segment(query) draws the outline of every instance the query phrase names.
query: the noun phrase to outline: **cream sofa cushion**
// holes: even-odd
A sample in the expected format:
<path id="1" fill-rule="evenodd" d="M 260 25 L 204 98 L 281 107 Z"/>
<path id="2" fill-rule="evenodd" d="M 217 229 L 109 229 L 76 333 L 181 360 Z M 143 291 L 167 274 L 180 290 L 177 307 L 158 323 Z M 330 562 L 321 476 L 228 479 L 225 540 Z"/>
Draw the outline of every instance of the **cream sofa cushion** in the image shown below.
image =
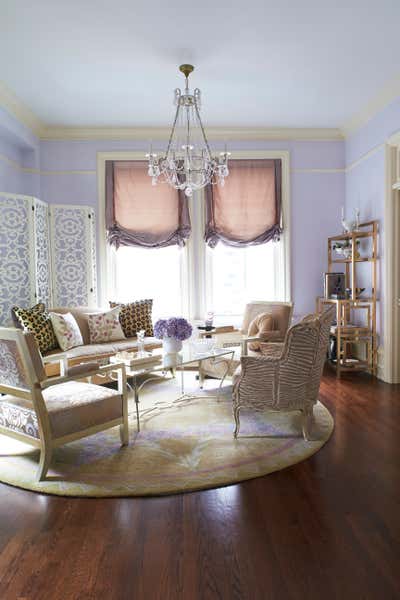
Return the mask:
<path id="1" fill-rule="evenodd" d="M 130 338 L 119 341 L 97 344 L 89 344 L 70 349 L 64 353 L 68 359 L 79 359 L 77 358 L 87 359 L 95 357 L 106 357 L 124 350 L 136 350 L 138 346 L 137 338 Z M 155 338 L 146 338 L 144 340 L 146 349 L 151 349 L 160 348 L 163 344 Z M 45 355 L 50 356 L 53 354 L 59 354 L 59 351 L 52 351 Z"/>

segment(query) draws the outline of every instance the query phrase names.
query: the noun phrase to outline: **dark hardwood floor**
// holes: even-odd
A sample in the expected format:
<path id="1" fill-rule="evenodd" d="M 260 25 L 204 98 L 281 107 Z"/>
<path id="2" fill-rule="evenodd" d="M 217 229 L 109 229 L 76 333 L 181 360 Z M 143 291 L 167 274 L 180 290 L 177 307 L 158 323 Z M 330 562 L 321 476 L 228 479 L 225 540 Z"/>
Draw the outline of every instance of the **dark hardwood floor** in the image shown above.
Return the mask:
<path id="1" fill-rule="evenodd" d="M 400 386 L 389 386 L 365 376 L 349 376 L 340 382 L 327 372 L 321 388 L 321 398 L 335 416 L 335 430 L 331 439 L 322 450 L 305 462 L 268 476 L 225 488 L 176 496 L 142 499 L 69 499 L 34 494 L 3 485 L 0 490 L 0 600 L 135 599 L 266 599 L 271 600 L 302 599 L 372 599 L 387 600 L 400 597 Z"/>

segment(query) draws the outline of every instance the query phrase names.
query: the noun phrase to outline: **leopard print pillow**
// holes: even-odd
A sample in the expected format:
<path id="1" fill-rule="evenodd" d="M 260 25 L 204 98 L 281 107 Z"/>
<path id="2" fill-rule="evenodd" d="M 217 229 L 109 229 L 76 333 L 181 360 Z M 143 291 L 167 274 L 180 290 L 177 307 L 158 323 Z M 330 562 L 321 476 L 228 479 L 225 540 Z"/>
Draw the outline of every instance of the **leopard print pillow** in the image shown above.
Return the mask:
<path id="1" fill-rule="evenodd" d="M 29 309 L 16 306 L 12 308 L 13 319 L 25 330 L 32 332 L 35 339 L 42 354 L 55 349 L 59 348 L 57 341 L 49 315 L 46 311 L 44 303 L 38 303 L 38 304 Z"/>
<path id="2" fill-rule="evenodd" d="M 119 319 L 124 333 L 126 337 L 135 337 L 138 330 L 145 330 L 145 336 L 150 337 L 154 336 L 152 320 L 152 309 L 153 299 L 146 299 L 125 304 L 109 301 L 110 309 L 121 305 L 121 311 L 119 315 Z"/>

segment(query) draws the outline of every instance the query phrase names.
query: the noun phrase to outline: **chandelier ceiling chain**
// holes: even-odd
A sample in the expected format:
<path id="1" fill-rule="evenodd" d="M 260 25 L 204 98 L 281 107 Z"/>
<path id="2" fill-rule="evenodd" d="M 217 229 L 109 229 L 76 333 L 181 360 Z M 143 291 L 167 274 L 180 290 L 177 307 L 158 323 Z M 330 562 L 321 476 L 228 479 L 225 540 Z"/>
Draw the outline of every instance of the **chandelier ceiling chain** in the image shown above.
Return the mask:
<path id="1" fill-rule="evenodd" d="M 200 115 L 201 99 L 201 92 L 197 87 L 192 94 L 189 88 L 189 75 L 194 69 L 193 65 L 183 64 L 178 68 L 185 76 L 185 88 L 183 93 L 179 88 L 175 89 L 174 96 L 174 103 L 177 108 L 165 156 L 159 156 L 151 150 L 146 156 L 149 161 L 148 173 L 152 180 L 152 184 L 156 186 L 159 181 L 168 183 L 176 189 L 184 190 L 186 196 L 191 197 L 194 191 L 202 188 L 209 184 L 217 184 L 224 185 L 225 178 L 229 175 L 228 164 L 229 152 L 225 151 L 220 153 L 218 158 L 213 157 L 208 142 Z"/>

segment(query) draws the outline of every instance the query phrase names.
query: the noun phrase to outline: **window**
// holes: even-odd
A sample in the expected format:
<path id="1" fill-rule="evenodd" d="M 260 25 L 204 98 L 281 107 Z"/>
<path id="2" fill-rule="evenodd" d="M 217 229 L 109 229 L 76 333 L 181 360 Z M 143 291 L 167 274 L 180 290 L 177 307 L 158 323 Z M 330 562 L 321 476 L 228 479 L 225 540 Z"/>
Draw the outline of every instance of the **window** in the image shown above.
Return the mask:
<path id="1" fill-rule="evenodd" d="M 207 306 L 207 311 L 213 311 L 217 321 L 237 323 L 243 314 L 243 309 L 246 303 L 255 300 L 282 300 L 277 266 L 280 261 L 281 242 L 270 243 L 244 248 L 236 248 L 220 244 L 213 249 L 207 248 L 206 265 L 207 263 L 206 278 L 208 283 Z"/>
<path id="2" fill-rule="evenodd" d="M 104 304 L 113 299 L 124 302 L 147 298 L 152 298 L 154 302 L 154 319 L 181 314 L 193 320 L 203 320 L 207 311 L 214 311 L 217 322 L 239 324 L 246 303 L 253 300 L 290 300 L 289 253 L 289 206 L 288 202 L 289 168 L 287 152 L 266 152 L 247 153 L 246 158 L 260 157 L 269 159 L 282 158 L 282 195 L 283 233 L 280 240 L 247 247 L 231 247 L 220 242 L 213 248 L 209 248 L 204 241 L 206 204 L 205 194 L 201 191 L 195 194 L 189 201 L 192 230 L 185 247 L 173 246 L 146 248 L 121 245 L 118 250 L 109 247 L 105 240 L 105 221 L 99 224 L 104 240 L 102 249 L 104 261 L 100 259 L 102 270 L 102 280 L 107 284 L 102 287 Z M 105 190 L 102 181 L 105 169 L 105 160 L 131 160 L 136 157 L 130 153 L 108 153 L 99 156 L 99 177 L 100 197 L 105 204 Z M 164 186 L 158 186 L 160 194 Z"/>
<path id="3" fill-rule="evenodd" d="M 114 278 L 115 300 L 122 302 L 128 302 L 133 300 L 153 298 L 153 315 L 155 319 L 183 314 L 186 310 L 182 292 L 183 262 L 183 256 L 185 251 L 177 246 L 170 246 L 165 248 L 151 249 L 132 247 L 121 247 L 114 252 Z"/>

